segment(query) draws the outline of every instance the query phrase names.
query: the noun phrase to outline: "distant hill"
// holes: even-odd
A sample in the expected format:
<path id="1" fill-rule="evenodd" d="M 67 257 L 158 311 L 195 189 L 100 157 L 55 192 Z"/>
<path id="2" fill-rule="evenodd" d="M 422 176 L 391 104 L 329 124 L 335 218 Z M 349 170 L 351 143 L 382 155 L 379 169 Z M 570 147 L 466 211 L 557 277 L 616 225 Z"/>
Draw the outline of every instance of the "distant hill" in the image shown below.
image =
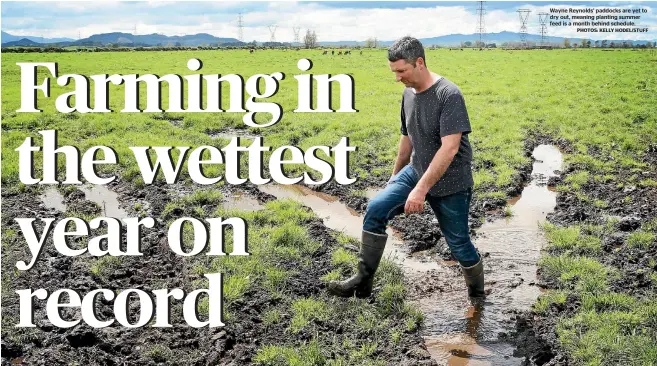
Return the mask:
<path id="1" fill-rule="evenodd" d="M 421 42 L 425 45 L 434 45 L 455 46 L 460 45 L 461 41 L 465 42 L 469 41 L 473 43 L 479 40 L 479 34 L 453 34 L 445 36 L 420 39 Z M 498 46 L 506 42 L 519 42 L 521 33 L 504 31 L 503 32 L 493 33 L 486 33 L 483 38 L 484 42 L 488 44 L 492 43 L 496 43 Z M 580 42 L 583 38 L 557 37 L 549 36 L 545 38 L 547 42 L 552 43 L 563 44 L 564 40 L 568 38 L 572 44 Z M 527 34 L 525 39 L 529 42 L 541 43 L 541 35 L 533 34 Z M 631 42 L 636 45 L 644 44 L 650 41 L 647 40 L 627 40 L 627 42 Z M 624 41 L 622 40 L 608 40 L 608 43 L 614 42 L 616 43 Z M 586 37 L 584 38 L 595 42 L 595 39 Z"/>
<path id="2" fill-rule="evenodd" d="M 176 36 L 168 36 L 159 34 L 139 35 L 135 35 L 127 33 L 120 33 L 116 32 L 114 33 L 99 34 L 74 42 L 100 44 L 104 45 L 109 44 L 118 44 L 128 46 L 134 44 L 140 45 L 155 46 L 159 45 L 164 46 L 168 45 L 195 46 L 230 43 L 239 43 L 240 41 L 234 38 L 224 38 L 218 37 L 205 33 L 201 33 L 192 35 Z"/>
<path id="3" fill-rule="evenodd" d="M 2 46 L 9 42 L 19 41 L 23 39 L 27 39 L 34 42 L 39 43 L 48 43 L 67 42 L 74 41 L 74 39 L 68 38 L 48 38 L 29 36 L 18 36 L 12 35 L 6 32 L 2 31 L 1 34 L 1 38 Z"/>
<path id="4" fill-rule="evenodd" d="M 234 38 L 216 37 L 207 33 L 179 36 L 168 36 L 160 34 L 136 35 L 118 32 L 96 34 L 84 39 L 74 40 L 67 38 L 60 38 L 46 39 L 39 37 L 17 37 L 2 31 L 2 46 L 17 46 L 36 47 L 57 46 L 61 47 L 74 46 L 93 46 L 100 47 L 110 45 L 117 45 L 127 47 L 170 46 L 213 46 L 226 45 L 237 46 L 245 44 Z M 479 34 L 452 34 L 443 36 L 419 39 L 426 46 L 460 46 L 461 42 L 476 42 L 479 38 Z M 487 44 L 494 43 L 499 47 L 506 42 L 520 42 L 520 33 L 503 31 L 498 33 L 488 33 L 484 35 L 484 40 Z M 329 47 L 338 47 L 342 46 L 349 47 L 365 45 L 365 41 L 345 40 L 339 41 L 318 42 L 320 46 Z M 527 42 L 541 42 L 541 35 L 527 34 Z M 389 47 L 395 40 L 378 40 L 376 44 L 380 47 Z M 564 37 L 547 37 L 547 41 L 551 43 L 563 44 Z M 632 40 L 632 44 L 641 45 L 650 41 L 644 40 Z M 569 38 L 571 43 L 581 43 L 581 38 Z M 624 40 L 607 40 L 608 44 L 622 42 Z M 257 43 L 266 46 L 269 42 Z M 276 46 L 289 45 L 276 43 Z M 596 39 L 591 39 L 593 43 Z"/>
<path id="5" fill-rule="evenodd" d="M 2 43 L 2 46 L 11 47 L 11 46 L 36 47 L 37 47 L 43 44 L 42 43 L 38 43 L 26 38 L 23 38 L 18 40 L 5 43 Z"/>
<path id="6" fill-rule="evenodd" d="M 51 44 L 63 47 L 70 46 L 105 46 L 111 44 L 116 44 L 129 47 L 148 46 L 194 46 L 230 44 L 240 44 L 241 42 L 234 38 L 228 38 L 216 37 L 207 33 L 179 36 L 168 36 L 160 34 L 139 35 L 117 32 L 100 34 L 96 34 L 84 39 L 74 40 L 66 38 L 53 42 L 38 42 L 34 38 L 44 39 L 39 37 L 15 37 L 2 31 L 2 46 L 41 46 L 45 44 Z M 24 39 L 34 41 L 31 43 L 25 43 Z"/>
<path id="7" fill-rule="evenodd" d="M 443 36 L 419 39 L 424 46 L 460 46 L 461 42 L 474 42 L 479 40 L 479 34 L 452 34 Z M 486 44 L 494 43 L 498 46 L 506 42 L 520 42 L 520 33 L 504 31 L 496 33 L 485 33 L 483 39 Z M 321 46 L 335 47 L 340 46 L 351 46 L 364 45 L 365 41 L 358 42 L 356 41 L 340 41 L 336 42 L 319 42 Z M 547 36 L 546 41 L 552 43 L 563 44 L 565 37 L 553 37 Z M 527 34 L 527 42 L 541 42 L 541 36 L 534 34 Z M 378 40 L 376 44 L 380 47 L 387 47 L 393 44 L 395 40 Z M 650 41 L 645 40 L 627 41 L 639 46 Z M 581 42 L 581 38 L 568 38 L 571 43 L 576 43 Z M 615 44 L 624 40 L 608 40 L 608 43 L 615 42 Z M 596 39 L 586 38 L 591 39 L 593 43 Z"/>

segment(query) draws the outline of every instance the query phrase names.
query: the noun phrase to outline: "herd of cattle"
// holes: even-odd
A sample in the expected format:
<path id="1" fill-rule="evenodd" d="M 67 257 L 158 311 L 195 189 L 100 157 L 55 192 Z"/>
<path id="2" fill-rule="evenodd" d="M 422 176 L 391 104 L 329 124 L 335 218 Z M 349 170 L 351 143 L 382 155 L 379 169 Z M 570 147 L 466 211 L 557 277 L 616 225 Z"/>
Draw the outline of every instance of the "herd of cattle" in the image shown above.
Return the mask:
<path id="1" fill-rule="evenodd" d="M 338 55 L 351 55 L 351 50 L 346 50 L 344 51 L 338 51 Z M 328 55 L 329 53 L 329 51 L 328 50 L 324 50 L 322 54 L 323 55 Z M 335 50 L 332 50 L 330 51 L 331 55 L 335 55 Z M 360 55 L 364 54 L 363 53 L 362 49 L 360 52 Z"/>
<path id="2" fill-rule="evenodd" d="M 339 50 L 341 51 L 338 51 L 337 55 L 351 55 L 351 50 L 347 50 L 343 51 Z M 330 54 L 334 56 L 336 51 L 334 50 L 328 51 L 330 50 L 324 50 L 322 54 L 323 55 L 328 55 L 330 51 Z M 255 52 L 255 49 L 251 48 L 250 50 L 249 48 L 249 53 L 251 54 Z M 360 55 L 364 54 L 363 53 L 362 49 L 360 52 Z M 297 52 L 298 51 L 301 49 L 297 48 Z"/>

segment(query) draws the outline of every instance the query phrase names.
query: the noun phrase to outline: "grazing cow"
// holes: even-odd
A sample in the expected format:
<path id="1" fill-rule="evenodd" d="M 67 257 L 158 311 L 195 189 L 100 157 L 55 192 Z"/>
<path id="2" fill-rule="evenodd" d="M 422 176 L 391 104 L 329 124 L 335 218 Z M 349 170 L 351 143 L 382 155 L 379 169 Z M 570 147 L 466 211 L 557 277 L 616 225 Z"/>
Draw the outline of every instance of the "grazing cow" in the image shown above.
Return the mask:
<path id="1" fill-rule="evenodd" d="M 340 51 L 339 50 L 338 55 L 342 55 L 342 51 Z"/>
<path id="2" fill-rule="evenodd" d="M 254 49 L 250 48 L 252 49 L 249 50 L 250 54 L 254 53 Z"/>
<path id="3" fill-rule="evenodd" d="M 362 49 L 360 52 L 360 55 L 364 54 L 363 53 Z"/>
<path id="4" fill-rule="evenodd" d="M 328 50 L 324 50 L 322 54 L 323 55 L 327 55 L 328 54 Z"/>
<path id="5" fill-rule="evenodd" d="M 335 52 L 333 49 L 331 52 L 331 55 L 334 55 L 335 53 Z"/>

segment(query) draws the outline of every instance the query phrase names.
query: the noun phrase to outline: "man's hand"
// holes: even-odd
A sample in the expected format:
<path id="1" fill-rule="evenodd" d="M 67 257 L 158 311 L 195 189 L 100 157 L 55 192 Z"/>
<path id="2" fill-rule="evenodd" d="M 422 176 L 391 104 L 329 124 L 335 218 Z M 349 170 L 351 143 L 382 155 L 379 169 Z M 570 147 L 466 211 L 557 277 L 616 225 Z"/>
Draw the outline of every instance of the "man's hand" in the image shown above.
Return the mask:
<path id="1" fill-rule="evenodd" d="M 416 186 L 411 192 L 406 200 L 405 209 L 404 209 L 406 214 L 417 213 L 423 212 L 424 208 L 424 202 L 426 197 L 427 191 L 421 188 Z"/>

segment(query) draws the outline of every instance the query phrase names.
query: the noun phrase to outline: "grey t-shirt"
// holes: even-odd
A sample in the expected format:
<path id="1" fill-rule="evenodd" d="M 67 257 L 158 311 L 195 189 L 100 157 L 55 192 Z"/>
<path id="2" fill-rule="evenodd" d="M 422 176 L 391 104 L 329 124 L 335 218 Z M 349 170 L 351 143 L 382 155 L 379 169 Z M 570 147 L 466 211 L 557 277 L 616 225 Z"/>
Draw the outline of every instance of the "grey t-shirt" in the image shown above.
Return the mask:
<path id="1" fill-rule="evenodd" d="M 420 178 L 424 174 L 442 143 L 441 138 L 448 135 L 461 132 L 462 136 L 459 149 L 451 163 L 441 178 L 428 192 L 432 196 L 444 196 L 464 190 L 474 185 L 471 168 L 472 151 L 467 135 L 471 130 L 470 123 L 462 93 L 456 85 L 442 76 L 433 85 L 426 90 L 416 94 L 413 88 L 406 88 L 403 93 L 401 113 L 401 134 L 409 136 L 413 147 L 411 159 L 411 164 Z"/>

